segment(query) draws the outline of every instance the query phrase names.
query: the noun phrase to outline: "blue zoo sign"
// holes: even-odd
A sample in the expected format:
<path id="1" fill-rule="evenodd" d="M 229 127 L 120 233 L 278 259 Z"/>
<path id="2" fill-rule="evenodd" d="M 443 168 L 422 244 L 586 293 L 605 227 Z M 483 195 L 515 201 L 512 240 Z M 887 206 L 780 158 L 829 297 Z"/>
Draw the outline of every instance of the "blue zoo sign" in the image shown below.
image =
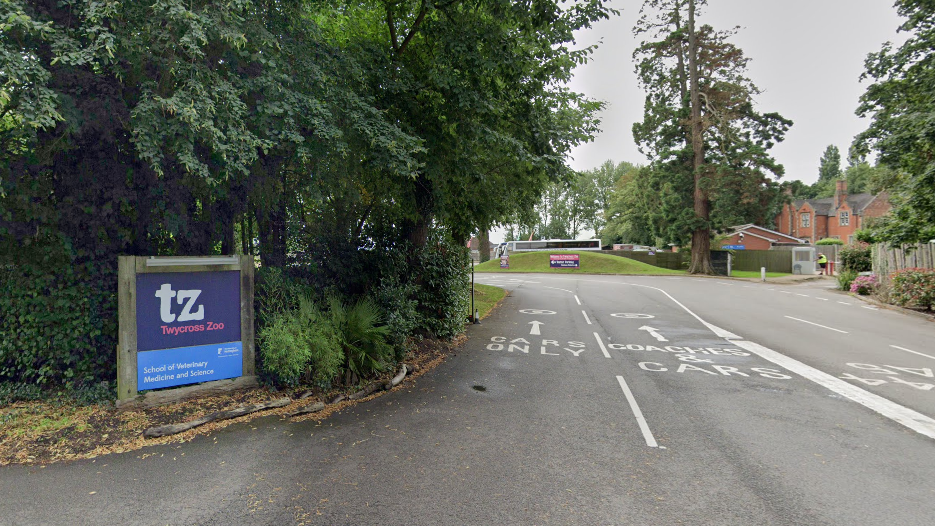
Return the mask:
<path id="1" fill-rule="evenodd" d="M 189 272 L 146 273 L 137 275 L 136 319 L 137 325 L 137 390 L 147 390 L 208 381 L 239 377 L 243 374 L 243 348 L 241 338 L 240 271 L 220 271 L 216 272 Z"/>

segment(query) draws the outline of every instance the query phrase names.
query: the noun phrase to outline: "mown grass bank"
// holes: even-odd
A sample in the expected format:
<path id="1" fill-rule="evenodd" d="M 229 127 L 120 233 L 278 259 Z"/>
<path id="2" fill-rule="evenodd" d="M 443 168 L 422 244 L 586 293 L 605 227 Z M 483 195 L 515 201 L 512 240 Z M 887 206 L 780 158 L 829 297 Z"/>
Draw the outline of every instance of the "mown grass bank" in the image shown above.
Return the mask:
<path id="1" fill-rule="evenodd" d="M 613 274 L 636 275 L 685 275 L 685 271 L 670 270 L 622 257 L 586 251 L 542 251 L 540 252 L 524 252 L 511 254 L 509 258 L 509 269 L 501 269 L 499 259 L 494 259 L 475 266 L 475 272 L 537 272 L 567 274 Z M 563 254 L 579 254 L 579 269 L 550 268 L 550 254 Z"/>

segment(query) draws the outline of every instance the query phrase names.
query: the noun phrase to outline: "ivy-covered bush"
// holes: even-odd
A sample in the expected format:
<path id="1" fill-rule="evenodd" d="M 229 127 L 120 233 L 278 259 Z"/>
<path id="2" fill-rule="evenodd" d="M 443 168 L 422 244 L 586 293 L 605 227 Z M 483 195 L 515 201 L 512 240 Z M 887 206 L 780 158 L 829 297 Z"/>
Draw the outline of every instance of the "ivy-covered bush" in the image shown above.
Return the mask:
<path id="1" fill-rule="evenodd" d="M 117 340 L 116 265 L 116 260 L 111 267 L 91 262 L 74 264 L 51 265 L 47 268 L 37 265 L 5 265 L 0 268 L 0 349 L 0 381 L 74 389 L 114 380 L 116 376 L 116 350 Z"/>
<path id="2" fill-rule="evenodd" d="M 842 240 L 833 238 L 824 238 L 817 241 L 814 245 L 844 245 L 844 242 Z"/>
<path id="3" fill-rule="evenodd" d="M 849 288 L 850 292 L 859 294 L 860 295 L 869 295 L 875 292 L 876 288 L 878 285 L 878 281 L 875 275 L 867 275 L 865 276 L 858 276 L 854 279 Z"/>
<path id="4" fill-rule="evenodd" d="M 863 243 L 846 246 L 838 252 L 838 257 L 841 262 L 843 270 L 851 270 L 857 272 L 868 272 L 872 271 L 872 258 L 870 245 Z"/>
<path id="5" fill-rule="evenodd" d="M 444 339 L 452 338 L 463 330 L 469 306 L 468 247 L 455 243 L 446 234 L 437 232 L 431 237 L 420 255 L 420 267 L 417 271 L 419 278 L 417 298 L 418 324 L 415 330 Z"/>
<path id="6" fill-rule="evenodd" d="M 897 305 L 931 310 L 935 309 L 935 270 L 931 269 L 910 268 L 901 270 L 891 274 L 891 285 L 890 298 Z"/>

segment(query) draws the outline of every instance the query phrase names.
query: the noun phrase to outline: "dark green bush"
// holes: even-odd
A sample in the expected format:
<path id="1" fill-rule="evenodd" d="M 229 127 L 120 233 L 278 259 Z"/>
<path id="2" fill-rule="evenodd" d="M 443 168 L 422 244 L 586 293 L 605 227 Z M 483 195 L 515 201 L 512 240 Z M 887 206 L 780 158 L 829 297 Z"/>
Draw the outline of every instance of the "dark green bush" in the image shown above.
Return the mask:
<path id="1" fill-rule="evenodd" d="M 111 265 L 88 263 L 44 267 L 28 265 L 7 265 L 0 268 L 0 352 L 0 382 L 33 383 L 43 386 L 56 386 L 71 389 L 114 380 L 116 375 L 117 314 L 116 293 L 116 261 Z"/>
<path id="2" fill-rule="evenodd" d="M 817 241 L 814 245 L 844 245 L 844 242 L 842 240 L 833 238 L 824 238 Z"/>
<path id="3" fill-rule="evenodd" d="M 854 245 L 849 245 L 841 249 L 838 253 L 838 257 L 841 262 L 842 270 L 850 270 L 856 272 L 868 272 L 872 271 L 872 262 L 871 249 L 869 245 L 865 243 L 859 243 Z"/>
<path id="4" fill-rule="evenodd" d="M 336 299 L 332 299 L 330 303 L 331 324 L 343 351 L 345 372 L 351 373 L 350 377 L 363 378 L 384 370 L 391 363 L 393 356 L 393 349 L 385 340 L 390 331 L 387 326 L 383 325 L 379 309 L 373 301 L 368 298 L 363 298 L 351 306 L 346 306 Z"/>
<path id="5" fill-rule="evenodd" d="M 469 306 L 469 285 L 468 248 L 456 243 L 443 233 L 435 233 L 422 251 L 419 258 L 420 268 L 416 270 L 419 276 L 419 289 L 416 296 L 418 303 L 418 325 L 415 329 L 429 335 L 445 339 L 452 338 L 463 330 Z"/>

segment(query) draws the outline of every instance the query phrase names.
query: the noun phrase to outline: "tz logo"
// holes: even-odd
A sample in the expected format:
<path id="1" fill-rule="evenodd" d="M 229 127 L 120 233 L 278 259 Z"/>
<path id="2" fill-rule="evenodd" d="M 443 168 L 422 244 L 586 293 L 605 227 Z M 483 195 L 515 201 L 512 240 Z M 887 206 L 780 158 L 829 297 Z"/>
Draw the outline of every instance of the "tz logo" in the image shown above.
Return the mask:
<path id="1" fill-rule="evenodd" d="M 178 315 L 177 321 L 182 322 L 200 320 L 204 320 L 204 305 L 198 305 L 198 310 L 193 313 L 192 310 L 198 297 L 202 291 L 200 290 L 180 290 L 176 291 L 172 290 L 171 285 L 167 283 L 161 285 L 160 289 L 156 291 L 155 296 L 160 299 L 160 314 L 161 320 L 165 323 L 171 323 L 176 320 L 176 316 L 172 312 L 172 298 L 176 298 L 178 305 L 184 304 L 181 314 Z"/>

